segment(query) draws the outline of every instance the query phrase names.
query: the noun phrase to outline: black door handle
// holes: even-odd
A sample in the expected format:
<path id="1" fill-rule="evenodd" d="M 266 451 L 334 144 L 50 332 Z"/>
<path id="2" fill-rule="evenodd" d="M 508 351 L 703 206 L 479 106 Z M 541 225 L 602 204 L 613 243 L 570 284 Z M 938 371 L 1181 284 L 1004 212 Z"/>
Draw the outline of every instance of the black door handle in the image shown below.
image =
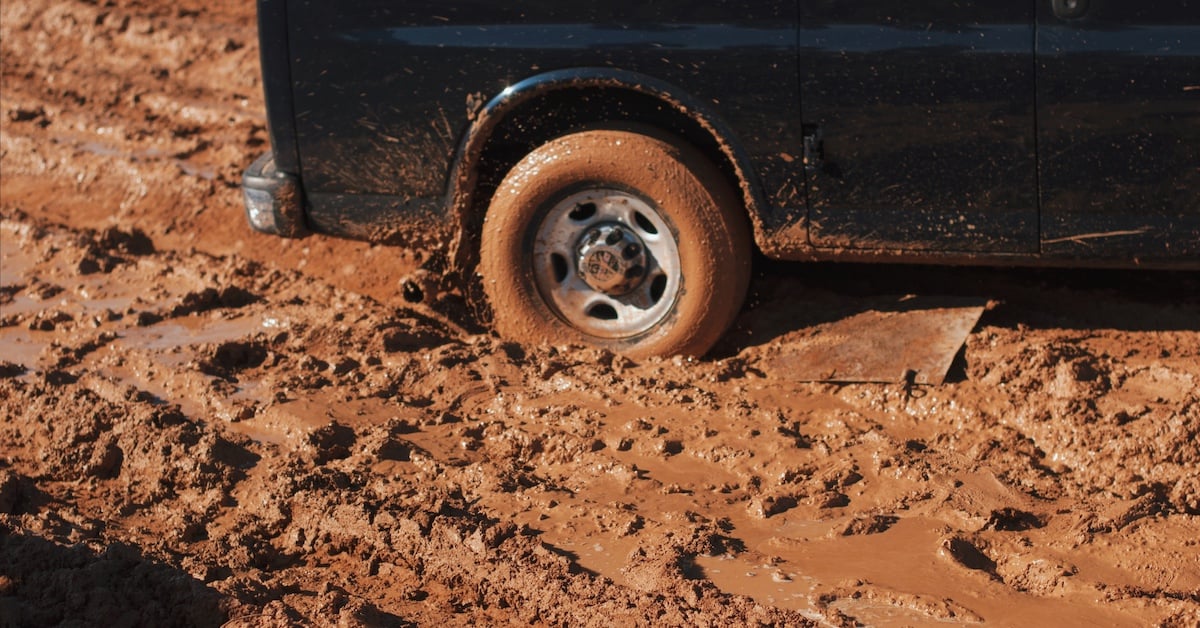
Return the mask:
<path id="1" fill-rule="evenodd" d="M 1077 19 L 1082 17 L 1087 13 L 1089 6 L 1089 0 L 1051 0 L 1052 9 L 1055 16 L 1062 19 Z"/>

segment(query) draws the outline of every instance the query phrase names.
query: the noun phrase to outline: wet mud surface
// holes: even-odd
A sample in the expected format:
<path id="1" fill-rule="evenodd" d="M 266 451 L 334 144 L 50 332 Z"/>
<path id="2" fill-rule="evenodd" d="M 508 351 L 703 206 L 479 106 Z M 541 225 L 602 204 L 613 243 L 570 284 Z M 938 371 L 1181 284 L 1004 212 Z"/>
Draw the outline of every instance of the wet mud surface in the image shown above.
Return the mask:
<path id="1" fill-rule="evenodd" d="M 520 347 L 476 330 L 454 308 L 406 303 L 399 283 L 420 255 L 316 237 L 290 242 L 252 234 L 239 213 L 238 173 L 266 146 L 251 3 L 32 2 L 0 4 L 3 85 L 0 114 L 0 625 L 514 625 L 810 625 L 1044 624 L 1193 626 L 1200 622 L 1200 284 L 1194 274 L 1014 271 L 759 265 L 750 302 L 726 340 L 706 360 L 630 360 L 599 349 Z M 779 358 L 819 327 L 881 307 L 907 295 L 980 299 L 988 305 L 942 385 L 825 384 L 797 382 Z"/>

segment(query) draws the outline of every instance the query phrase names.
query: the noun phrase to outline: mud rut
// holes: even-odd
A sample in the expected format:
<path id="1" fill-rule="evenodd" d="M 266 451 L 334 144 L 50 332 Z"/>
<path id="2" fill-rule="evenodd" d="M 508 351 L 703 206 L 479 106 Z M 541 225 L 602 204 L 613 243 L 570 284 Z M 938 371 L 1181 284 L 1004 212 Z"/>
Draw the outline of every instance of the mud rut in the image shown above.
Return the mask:
<path id="1" fill-rule="evenodd" d="M 1196 625 L 1200 620 L 1200 452 L 1200 302 L 1195 275 L 812 268 L 764 272 L 735 331 L 711 359 L 632 362 L 600 350 L 519 347 L 461 329 L 454 308 L 405 304 L 396 278 L 417 266 L 423 254 L 316 238 L 290 243 L 249 233 L 238 211 L 239 170 L 265 145 L 250 3 L 30 2 L 0 4 L 3 91 L 0 102 L 0 624 L 396 625 L 419 624 L 909 625 L 930 623 Z M 898 292 L 974 294 L 996 299 L 969 340 L 950 383 L 934 387 L 798 384 L 771 369 L 772 359 L 808 327 Z"/>

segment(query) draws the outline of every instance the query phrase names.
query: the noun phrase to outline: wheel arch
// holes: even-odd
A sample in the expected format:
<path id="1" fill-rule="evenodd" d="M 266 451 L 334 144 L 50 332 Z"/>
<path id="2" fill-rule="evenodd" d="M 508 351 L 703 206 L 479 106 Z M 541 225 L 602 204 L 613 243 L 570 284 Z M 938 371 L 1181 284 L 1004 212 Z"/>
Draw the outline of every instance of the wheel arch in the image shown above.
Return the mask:
<path id="1" fill-rule="evenodd" d="M 457 232 L 450 248 L 450 261 L 456 271 L 466 276 L 477 262 L 479 234 L 492 192 L 508 170 L 533 148 L 560 135 L 603 122 L 627 122 L 647 124 L 682 137 L 714 163 L 739 193 L 753 233 L 761 234 L 760 217 L 765 207 L 759 186 L 748 159 L 731 128 L 707 105 L 664 81 L 634 72 L 601 68 L 584 68 L 548 72 L 530 77 L 503 90 L 479 109 L 457 149 L 448 181 L 447 205 Z"/>

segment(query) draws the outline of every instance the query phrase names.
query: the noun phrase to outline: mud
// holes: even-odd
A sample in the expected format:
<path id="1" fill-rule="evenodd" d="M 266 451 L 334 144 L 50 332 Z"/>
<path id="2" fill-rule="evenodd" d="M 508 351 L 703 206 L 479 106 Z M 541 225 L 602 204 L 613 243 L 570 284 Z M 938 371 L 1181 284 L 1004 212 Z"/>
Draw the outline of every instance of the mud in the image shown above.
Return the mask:
<path id="1" fill-rule="evenodd" d="M 448 298 L 431 306 L 408 304 L 399 280 L 438 283 L 412 270 L 421 253 L 317 238 L 288 242 L 250 233 L 239 213 L 238 173 L 266 146 L 250 3 L 59 2 L 0 3 L 0 211 L 0 625 L 476 625 L 485 624 L 844 625 L 1000 624 L 1195 625 L 1200 621 L 1200 449 L 1200 283 L 1194 274 L 1010 271 L 759 264 L 748 307 L 709 359 L 634 361 L 595 348 L 518 346 L 476 331 Z M 777 360 L 812 330 L 908 295 L 981 299 L 989 304 L 942 385 L 802 383 Z"/>

